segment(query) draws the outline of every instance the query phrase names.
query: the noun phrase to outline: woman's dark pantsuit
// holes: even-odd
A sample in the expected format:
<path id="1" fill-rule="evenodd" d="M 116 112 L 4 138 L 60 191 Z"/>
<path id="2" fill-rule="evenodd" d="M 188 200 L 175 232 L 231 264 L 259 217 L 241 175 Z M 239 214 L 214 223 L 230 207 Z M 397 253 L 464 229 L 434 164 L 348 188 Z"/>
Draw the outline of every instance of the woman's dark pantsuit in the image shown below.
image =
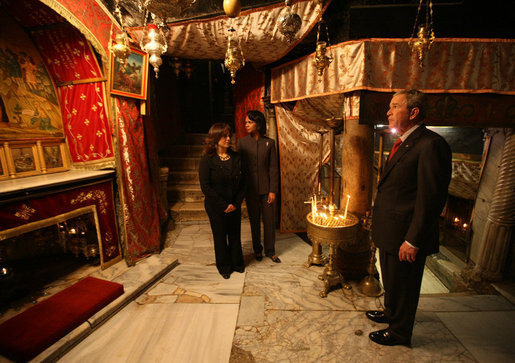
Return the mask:
<path id="1" fill-rule="evenodd" d="M 266 256 L 275 256 L 275 202 L 271 204 L 267 203 L 268 198 L 268 194 L 261 194 L 261 195 L 249 193 L 247 196 L 246 201 L 251 227 L 252 240 L 253 244 L 253 249 L 256 254 L 262 253 L 263 248 L 261 244 L 261 216 L 263 217 L 264 233 L 264 248 Z"/>
<path id="2" fill-rule="evenodd" d="M 220 274 L 229 274 L 234 270 L 240 270 L 245 268 L 240 237 L 241 231 L 241 210 L 239 209 L 233 212 L 225 214 L 216 213 L 206 208 L 208 214 L 213 235 L 216 263 L 217 268 Z"/>

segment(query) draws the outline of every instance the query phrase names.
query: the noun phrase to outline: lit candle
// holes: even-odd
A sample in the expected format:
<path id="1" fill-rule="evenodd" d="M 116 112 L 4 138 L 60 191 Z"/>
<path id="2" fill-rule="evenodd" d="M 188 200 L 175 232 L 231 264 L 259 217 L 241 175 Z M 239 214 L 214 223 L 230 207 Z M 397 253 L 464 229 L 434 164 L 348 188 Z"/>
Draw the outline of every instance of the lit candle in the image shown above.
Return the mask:
<path id="1" fill-rule="evenodd" d="M 348 193 L 347 198 L 344 214 L 343 219 L 346 219 L 348 210 L 349 203 L 350 199 L 350 195 Z"/>

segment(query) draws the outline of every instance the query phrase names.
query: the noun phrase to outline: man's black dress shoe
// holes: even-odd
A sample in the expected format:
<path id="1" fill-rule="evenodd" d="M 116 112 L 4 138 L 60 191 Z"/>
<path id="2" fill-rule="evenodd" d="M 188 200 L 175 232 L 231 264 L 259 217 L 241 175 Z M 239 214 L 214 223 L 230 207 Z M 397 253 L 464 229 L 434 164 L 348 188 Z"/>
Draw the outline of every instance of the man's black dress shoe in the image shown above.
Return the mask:
<path id="1" fill-rule="evenodd" d="M 255 258 L 257 261 L 261 261 L 263 259 L 263 255 L 261 254 L 255 254 Z"/>
<path id="2" fill-rule="evenodd" d="M 222 277 L 225 279 L 229 279 L 230 278 L 230 274 L 222 274 Z"/>
<path id="3" fill-rule="evenodd" d="M 271 260 L 275 263 L 281 263 L 281 260 L 278 258 L 280 257 L 278 257 L 274 255 L 275 256 L 269 256 Z"/>
<path id="4" fill-rule="evenodd" d="M 387 320 L 383 311 L 378 311 L 372 310 L 366 312 L 366 317 L 371 320 L 378 323 L 388 323 L 388 320 Z"/>
<path id="5" fill-rule="evenodd" d="M 410 347 L 411 347 L 411 345 L 409 341 L 396 338 L 388 329 L 384 329 L 384 330 L 375 331 L 370 333 L 369 336 L 370 340 L 378 344 L 387 346 L 404 345 Z"/>

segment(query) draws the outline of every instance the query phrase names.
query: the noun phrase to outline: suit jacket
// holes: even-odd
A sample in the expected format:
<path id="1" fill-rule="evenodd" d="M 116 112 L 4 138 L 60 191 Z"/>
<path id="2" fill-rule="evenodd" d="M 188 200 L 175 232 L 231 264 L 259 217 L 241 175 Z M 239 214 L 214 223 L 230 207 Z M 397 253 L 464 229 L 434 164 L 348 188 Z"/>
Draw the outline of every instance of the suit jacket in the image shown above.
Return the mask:
<path id="1" fill-rule="evenodd" d="M 421 125 L 404 141 L 392 158 L 386 165 L 378 185 L 377 194 L 374 205 L 372 220 L 372 237 L 376 246 L 390 253 L 397 254 L 400 246 L 405 240 L 418 247 L 420 252 L 426 255 L 438 252 L 439 248 L 439 216 L 446 202 L 448 187 L 451 178 L 452 154 L 449 145 L 442 137 Z"/>
<path id="2" fill-rule="evenodd" d="M 229 151 L 231 158 L 228 163 L 221 161 L 217 154 L 202 156 L 199 166 L 199 177 L 201 189 L 205 197 L 205 206 L 208 213 L 212 212 L 222 214 L 230 203 L 239 209 L 243 200 L 246 187 L 246 179 L 242 167 L 241 155 L 237 152 Z"/>
<path id="3" fill-rule="evenodd" d="M 248 184 L 249 192 L 259 194 L 278 193 L 278 165 L 276 152 L 275 141 L 265 136 L 261 137 L 256 141 L 252 136 L 248 135 L 238 140 L 238 150 L 242 155 L 246 169 L 246 172 L 249 177 Z"/>

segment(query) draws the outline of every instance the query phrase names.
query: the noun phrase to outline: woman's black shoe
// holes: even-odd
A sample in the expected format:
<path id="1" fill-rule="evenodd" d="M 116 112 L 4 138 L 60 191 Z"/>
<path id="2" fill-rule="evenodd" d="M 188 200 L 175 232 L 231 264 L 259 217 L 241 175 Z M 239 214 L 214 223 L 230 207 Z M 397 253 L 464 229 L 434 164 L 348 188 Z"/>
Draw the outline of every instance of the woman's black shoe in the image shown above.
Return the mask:
<path id="1" fill-rule="evenodd" d="M 255 254 L 255 258 L 257 261 L 261 261 L 263 259 L 263 255 L 261 254 Z"/>
<path id="2" fill-rule="evenodd" d="M 270 258 L 273 262 L 277 263 L 281 263 L 281 260 L 278 258 L 280 257 L 278 257 L 274 255 L 275 256 L 270 256 Z"/>
<path id="3" fill-rule="evenodd" d="M 230 278 L 230 274 L 222 274 L 222 277 L 225 279 L 229 279 Z"/>
<path id="4" fill-rule="evenodd" d="M 240 269 L 235 269 L 233 270 L 239 273 L 244 273 L 245 271 L 245 269 L 243 268 L 238 268 Z"/>

